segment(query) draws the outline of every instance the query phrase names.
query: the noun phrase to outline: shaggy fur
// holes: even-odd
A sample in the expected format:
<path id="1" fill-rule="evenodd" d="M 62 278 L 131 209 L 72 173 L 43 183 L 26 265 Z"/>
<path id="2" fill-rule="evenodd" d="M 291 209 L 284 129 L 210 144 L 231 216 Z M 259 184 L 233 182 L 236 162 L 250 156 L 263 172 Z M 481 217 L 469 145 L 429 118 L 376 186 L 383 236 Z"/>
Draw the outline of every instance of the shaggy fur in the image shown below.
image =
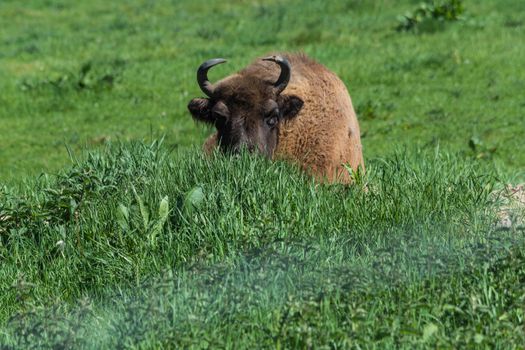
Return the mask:
<path id="1" fill-rule="evenodd" d="M 294 107 L 300 112 L 292 118 L 288 118 L 279 123 L 276 148 L 269 156 L 296 162 L 301 165 L 303 169 L 322 180 L 347 183 L 351 181 L 349 174 L 343 164 L 349 165 L 354 171 L 360 167 L 364 172 L 364 165 L 359 125 L 347 90 L 344 84 L 337 76 L 322 65 L 312 60 L 303 54 L 280 54 L 290 62 L 292 69 L 290 82 L 281 95 L 285 98 L 296 95 L 305 103 Z M 277 80 L 280 72 L 279 66 L 274 63 L 257 59 L 249 66 L 237 73 L 217 82 L 217 94 L 226 101 L 227 106 L 232 99 L 238 104 L 240 100 L 249 105 L 263 104 L 266 98 L 268 86 Z M 209 153 L 220 143 L 219 138 L 223 137 L 215 133 L 205 141 L 204 150 Z M 287 109 L 294 109 L 293 105 Z"/>

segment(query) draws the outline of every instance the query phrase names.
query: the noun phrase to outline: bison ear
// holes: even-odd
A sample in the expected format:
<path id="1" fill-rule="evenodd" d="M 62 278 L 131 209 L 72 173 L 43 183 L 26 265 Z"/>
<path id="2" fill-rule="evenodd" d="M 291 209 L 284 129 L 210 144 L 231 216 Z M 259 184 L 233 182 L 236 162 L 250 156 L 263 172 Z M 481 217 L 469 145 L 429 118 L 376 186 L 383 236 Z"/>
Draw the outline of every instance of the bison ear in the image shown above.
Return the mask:
<path id="1" fill-rule="evenodd" d="M 200 121 L 208 123 L 213 123 L 212 114 L 210 108 L 210 103 L 209 99 L 203 98 L 195 98 L 190 101 L 188 105 L 188 109 L 192 115 L 194 119 Z"/>
<path id="2" fill-rule="evenodd" d="M 295 95 L 280 95 L 278 98 L 278 105 L 284 119 L 291 119 L 295 117 L 299 113 L 302 108 L 304 103 L 302 99 Z"/>

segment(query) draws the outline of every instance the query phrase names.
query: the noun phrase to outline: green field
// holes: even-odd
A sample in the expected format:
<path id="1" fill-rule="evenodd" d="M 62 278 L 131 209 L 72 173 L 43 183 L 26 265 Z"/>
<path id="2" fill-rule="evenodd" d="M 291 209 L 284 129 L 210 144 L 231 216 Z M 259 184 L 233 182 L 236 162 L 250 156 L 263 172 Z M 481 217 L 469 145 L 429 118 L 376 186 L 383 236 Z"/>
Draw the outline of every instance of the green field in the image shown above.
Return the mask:
<path id="1" fill-rule="evenodd" d="M 100 1 L 4 0 L 0 2 L 0 274 L 0 349 L 35 348 L 496 348 L 523 348 L 525 341 L 525 241 L 523 224 L 502 228 L 495 226 L 502 202 L 492 194 L 509 183 L 525 182 L 525 2 L 518 0 L 464 1 L 460 20 L 424 19 L 411 31 L 397 31 L 404 15 L 419 8 L 420 1 L 365 0 L 333 1 Z M 194 123 L 185 107 L 190 99 L 202 95 L 195 80 L 196 67 L 207 58 L 224 57 L 230 61 L 210 71 L 212 81 L 239 69 L 257 57 L 274 50 L 304 51 L 338 74 L 348 87 L 360 121 L 367 173 L 354 187 L 318 185 L 289 164 L 272 163 L 255 156 L 203 158 L 198 147 L 212 130 Z M 525 213 L 515 210 L 516 223 Z"/>

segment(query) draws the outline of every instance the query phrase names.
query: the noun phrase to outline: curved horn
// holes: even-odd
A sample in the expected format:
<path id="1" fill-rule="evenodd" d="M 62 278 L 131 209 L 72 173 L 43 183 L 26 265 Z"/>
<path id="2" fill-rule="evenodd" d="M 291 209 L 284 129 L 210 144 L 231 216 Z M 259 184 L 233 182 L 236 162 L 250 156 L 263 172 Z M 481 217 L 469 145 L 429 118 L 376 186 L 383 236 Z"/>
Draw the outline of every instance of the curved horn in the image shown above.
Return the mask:
<path id="1" fill-rule="evenodd" d="M 208 70 L 214 66 L 223 63 L 227 60 L 220 58 L 216 58 L 208 60 L 200 65 L 197 71 L 197 79 L 199 86 L 203 93 L 209 97 L 213 97 L 213 92 L 214 88 L 212 83 L 209 82 L 207 75 Z"/>
<path id="2" fill-rule="evenodd" d="M 267 61 L 271 61 L 276 63 L 281 67 L 281 71 L 280 75 L 278 79 L 274 84 L 274 86 L 277 90 L 277 94 L 280 94 L 287 86 L 289 82 L 291 74 L 291 66 L 287 59 L 281 56 L 277 56 L 273 55 L 275 56 L 271 56 L 261 59 Z"/>

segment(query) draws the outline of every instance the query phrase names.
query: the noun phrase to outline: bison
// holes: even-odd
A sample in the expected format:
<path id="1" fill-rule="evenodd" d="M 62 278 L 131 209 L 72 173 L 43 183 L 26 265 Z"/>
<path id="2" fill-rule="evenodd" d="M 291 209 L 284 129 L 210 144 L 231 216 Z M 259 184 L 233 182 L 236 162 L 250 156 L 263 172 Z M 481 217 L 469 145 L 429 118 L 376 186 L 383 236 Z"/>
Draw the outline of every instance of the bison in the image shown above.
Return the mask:
<path id="1" fill-rule="evenodd" d="M 213 84 L 208 80 L 207 73 L 211 67 L 227 61 L 219 58 L 206 61 L 197 69 L 197 80 L 200 88 L 207 98 L 193 98 L 187 106 L 195 120 L 214 125 L 217 131 L 205 141 L 204 150 L 208 153 L 217 147 L 224 152 L 237 152 L 242 148 L 259 152 L 272 159 L 286 159 L 298 163 L 303 169 L 322 181 L 350 183 L 351 179 L 347 166 L 355 170 L 359 168 L 364 171 L 360 130 L 350 97 L 344 83 L 333 73 L 322 65 L 302 54 L 274 54 L 268 57 L 258 59 L 244 69 Z"/>

